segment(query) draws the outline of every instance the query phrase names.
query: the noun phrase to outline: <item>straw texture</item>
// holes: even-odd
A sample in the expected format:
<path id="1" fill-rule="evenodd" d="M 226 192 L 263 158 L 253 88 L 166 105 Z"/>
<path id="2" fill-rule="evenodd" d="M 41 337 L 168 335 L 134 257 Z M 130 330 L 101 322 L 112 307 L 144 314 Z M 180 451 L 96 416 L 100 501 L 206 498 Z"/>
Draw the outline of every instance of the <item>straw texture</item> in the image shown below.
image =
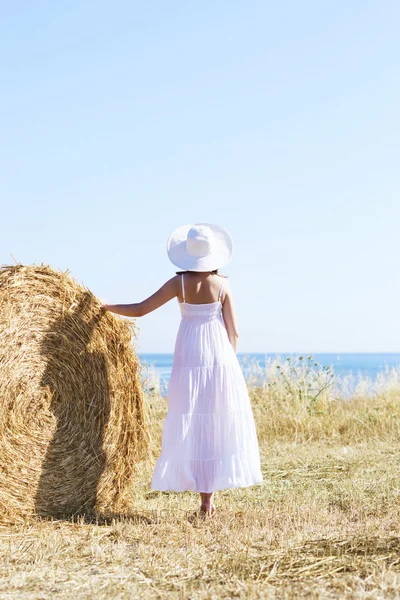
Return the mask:
<path id="1" fill-rule="evenodd" d="M 135 326 L 102 310 L 99 302 L 90 291 L 75 282 L 68 273 L 57 272 L 48 266 L 17 266 L 0 267 L 0 521 L 16 521 L 34 515 L 62 516 L 80 513 L 124 512 L 128 510 L 139 460 L 146 456 L 149 442 L 145 420 L 139 363 L 131 342 Z"/>

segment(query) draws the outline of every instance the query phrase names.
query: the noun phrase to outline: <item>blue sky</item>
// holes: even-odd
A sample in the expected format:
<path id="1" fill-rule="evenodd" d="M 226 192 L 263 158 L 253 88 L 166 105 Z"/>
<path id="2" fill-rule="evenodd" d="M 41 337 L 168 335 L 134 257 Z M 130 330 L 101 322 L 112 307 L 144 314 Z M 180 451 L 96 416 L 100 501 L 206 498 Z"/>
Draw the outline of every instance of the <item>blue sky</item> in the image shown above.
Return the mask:
<path id="1" fill-rule="evenodd" d="M 143 300 L 176 271 L 166 255 L 165 244 L 171 231 L 184 223 L 217 222 L 229 230 L 235 242 L 234 258 L 224 271 L 229 277 L 237 305 L 241 352 L 400 351 L 400 239 L 400 113 L 400 3 L 395 0 L 345 0 L 177 2 L 28 1 L 0 2 L 0 193 L 1 213 L 0 262 L 45 263 L 70 272 L 106 302 L 125 303 Z M 140 352 L 172 352 L 179 319 L 179 308 L 174 301 L 138 321 Z"/>

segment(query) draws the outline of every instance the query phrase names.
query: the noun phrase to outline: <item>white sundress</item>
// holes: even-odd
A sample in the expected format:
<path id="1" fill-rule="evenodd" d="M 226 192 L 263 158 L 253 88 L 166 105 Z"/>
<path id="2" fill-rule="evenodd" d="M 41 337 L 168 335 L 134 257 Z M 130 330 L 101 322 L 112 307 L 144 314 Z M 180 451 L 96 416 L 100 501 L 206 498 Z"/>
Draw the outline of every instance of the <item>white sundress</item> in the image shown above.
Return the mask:
<path id="1" fill-rule="evenodd" d="M 185 301 L 184 278 L 182 274 L 182 290 L 183 302 L 179 303 L 182 317 L 176 340 L 173 363 L 168 392 L 168 410 L 163 427 L 161 453 L 156 463 L 150 489 L 158 490 L 212 492 L 228 488 L 246 487 L 263 482 L 260 464 L 260 455 L 253 414 L 244 377 L 235 352 L 229 340 L 223 319 L 221 299 L 224 281 L 221 286 L 217 302 L 203 304 L 190 304 Z"/>

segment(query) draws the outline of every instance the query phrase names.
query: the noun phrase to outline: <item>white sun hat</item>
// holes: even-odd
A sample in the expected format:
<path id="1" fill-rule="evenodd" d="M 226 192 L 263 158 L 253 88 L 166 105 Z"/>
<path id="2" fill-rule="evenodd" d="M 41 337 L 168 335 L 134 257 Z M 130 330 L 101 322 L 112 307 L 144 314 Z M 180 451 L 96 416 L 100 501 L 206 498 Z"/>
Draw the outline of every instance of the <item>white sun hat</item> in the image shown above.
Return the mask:
<path id="1" fill-rule="evenodd" d="M 204 223 L 199 223 L 195 224 L 184 225 L 176 229 L 170 236 L 167 243 L 167 250 L 169 258 L 173 264 L 182 269 L 199 272 L 212 271 L 223 267 L 230 261 L 233 251 L 233 242 L 231 237 L 227 230 L 220 226 L 214 224 Z"/>

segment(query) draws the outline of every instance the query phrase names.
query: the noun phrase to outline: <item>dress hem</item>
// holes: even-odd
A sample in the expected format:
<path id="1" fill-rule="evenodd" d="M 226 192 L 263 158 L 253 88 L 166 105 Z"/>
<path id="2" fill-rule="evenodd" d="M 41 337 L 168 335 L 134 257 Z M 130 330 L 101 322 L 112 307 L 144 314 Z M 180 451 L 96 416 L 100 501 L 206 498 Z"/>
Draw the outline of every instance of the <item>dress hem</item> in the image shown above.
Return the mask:
<path id="1" fill-rule="evenodd" d="M 194 489 L 186 487 L 177 489 L 178 488 L 167 487 L 163 488 L 159 487 L 149 487 L 153 491 L 171 491 L 179 493 L 188 491 L 192 492 L 201 493 L 212 493 L 218 491 L 222 491 L 226 489 L 243 488 L 250 487 L 256 485 L 260 485 L 264 480 L 263 478 L 259 479 L 261 480 L 250 483 L 240 484 L 229 484 L 222 487 L 215 487 L 211 490 L 198 489 Z"/>

